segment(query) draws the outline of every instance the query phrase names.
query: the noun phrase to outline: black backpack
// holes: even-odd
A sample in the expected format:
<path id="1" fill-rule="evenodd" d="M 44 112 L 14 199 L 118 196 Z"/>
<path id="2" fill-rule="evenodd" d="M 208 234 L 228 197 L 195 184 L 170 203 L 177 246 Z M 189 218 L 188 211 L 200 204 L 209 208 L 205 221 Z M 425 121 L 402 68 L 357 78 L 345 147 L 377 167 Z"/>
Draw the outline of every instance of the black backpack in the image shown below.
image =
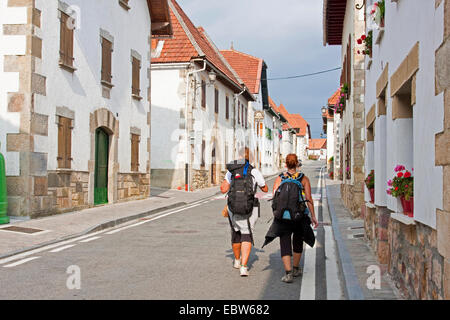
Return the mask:
<path id="1" fill-rule="evenodd" d="M 306 216 L 306 210 L 307 206 L 302 194 L 303 188 L 301 181 L 304 176 L 304 173 L 297 174 L 293 176 L 288 173 L 288 176 L 281 174 L 280 176 L 282 179 L 281 183 L 274 195 L 272 204 L 273 214 L 276 219 L 282 220 L 285 213 L 285 211 L 289 211 L 290 221 L 299 222 Z"/>
<path id="2" fill-rule="evenodd" d="M 233 214 L 238 214 L 243 216 L 248 219 L 251 215 L 254 207 L 257 203 L 255 196 L 256 192 L 256 186 L 253 188 L 253 177 L 251 173 L 253 167 L 247 162 L 243 163 L 243 161 L 234 161 L 227 165 L 227 169 L 231 174 L 231 182 L 230 189 L 228 193 L 228 201 L 227 201 L 229 209 Z"/>

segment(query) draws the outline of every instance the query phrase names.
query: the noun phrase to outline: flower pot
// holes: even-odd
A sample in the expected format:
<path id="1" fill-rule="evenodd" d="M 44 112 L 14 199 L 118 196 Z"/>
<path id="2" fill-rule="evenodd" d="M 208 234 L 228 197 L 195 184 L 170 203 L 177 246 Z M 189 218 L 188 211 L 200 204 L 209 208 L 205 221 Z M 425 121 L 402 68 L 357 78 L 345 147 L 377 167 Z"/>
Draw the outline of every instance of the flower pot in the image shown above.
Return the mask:
<path id="1" fill-rule="evenodd" d="M 384 28 L 385 25 L 384 24 L 385 20 L 384 22 L 384 18 L 385 17 L 381 18 L 380 25 L 379 24 L 380 28 Z"/>
<path id="2" fill-rule="evenodd" d="M 373 188 L 369 189 L 369 190 L 371 201 L 369 202 L 374 203 L 374 188 Z"/>
<path id="3" fill-rule="evenodd" d="M 414 198 L 412 197 L 411 196 L 409 200 L 406 200 L 402 195 L 401 200 L 404 214 L 410 216 L 408 217 L 413 217 L 414 203 Z"/>

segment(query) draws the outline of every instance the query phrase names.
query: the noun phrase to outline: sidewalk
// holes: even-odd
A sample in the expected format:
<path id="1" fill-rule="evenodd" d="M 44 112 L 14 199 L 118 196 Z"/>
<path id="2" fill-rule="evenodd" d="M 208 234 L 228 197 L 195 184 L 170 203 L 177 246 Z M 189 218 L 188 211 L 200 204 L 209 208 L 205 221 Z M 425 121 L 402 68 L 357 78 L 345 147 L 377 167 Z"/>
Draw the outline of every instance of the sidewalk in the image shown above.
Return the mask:
<path id="1" fill-rule="evenodd" d="M 191 192 L 153 188 L 151 190 L 151 197 L 147 199 L 120 203 L 91 208 L 79 211 L 36 219 L 23 221 L 18 220 L 13 217 L 10 224 L 0 226 L 0 258 L 2 258 L 25 251 L 78 236 L 108 228 L 173 208 L 179 207 L 211 197 L 219 193 L 219 187 L 214 187 Z M 38 229 L 43 231 L 32 234 L 28 234 L 23 232 L 7 231 L 2 229 L 10 227 L 14 227 Z"/>
<path id="2" fill-rule="evenodd" d="M 343 275 L 342 281 L 346 298 L 353 300 L 395 300 L 402 299 L 400 294 L 396 289 L 386 270 L 386 266 L 379 264 L 373 251 L 364 238 L 364 221 L 360 219 L 352 219 L 350 213 L 344 206 L 341 199 L 340 188 L 340 182 L 326 179 L 326 198 L 330 215 L 340 263 L 340 268 Z M 378 266 L 381 271 L 380 289 L 369 289 L 367 283 L 374 283 L 368 280 L 375 272 L 369 268 L 377 268 Z"/>

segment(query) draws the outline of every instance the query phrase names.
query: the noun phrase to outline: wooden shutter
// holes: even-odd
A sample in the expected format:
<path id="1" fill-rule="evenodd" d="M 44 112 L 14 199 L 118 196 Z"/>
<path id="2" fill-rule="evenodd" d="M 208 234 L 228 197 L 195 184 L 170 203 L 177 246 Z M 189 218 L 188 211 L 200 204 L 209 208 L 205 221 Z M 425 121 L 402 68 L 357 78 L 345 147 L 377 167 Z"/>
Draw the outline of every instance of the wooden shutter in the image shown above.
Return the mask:
<path id="1" fill-rule="evenodd" d="M 108 83 L 112 83 L 111 67 L 112 59 L 112 43 L 104 38 L 102 38 L 102 80 Z"/>
<path id="2" fill-rule="evenodd" d="M 352 84 L 351 77 L 352 63 L 351 44 L 351 35 L 349 35 L 349 38 L 347 48 L 347 71 L 346 79 L 348 86 L 348 96 L 350 96 L 351 88 Z"/>
<path id="3" fill-rule="evenodd" d="M 240 124 L 240 118 L 241 112 L 240 109 L 241 111 L 240 106 L 240 102 L 238 102 L 238 124 Z"/>
<path id="4" fill-rule="evenodd" d="M 215 89 L 215 113 L 219 113 L 219 93 L 218 89 Z"/>
<path id="5" fill-rule="evenodd" d="M 58 163 L 58 168 L 62 168 L 71 169 L 71 163 L 72 159 L 71 154 L 71 142 L 72 124 L 72 120 L 68 118 L 63 117 L 59 117 L 58 130 L 58 155 L 57 159 Z"/>
<path id="6" fill-rule="evenodd" d="M 61 12 L 60 25 L 60 63 L 67 66 L 73 67 L 73 40 L 74 34 L 73 29 L 68 28 L 68 22 L 70 18 L 67 14 Z"/>
<path id="7" fill-rule="evenodd" d="M 241 112 L 242 126 L 244 126 L 244 105 L 242 105 L 241 108 Z"/>
<path id="8" fill-rule="evenodd" d="M 140 136 L 135 134 L 131 134 L 131 171 L 139 171 L 139 150 Z"/>
<path id="9" fill-rule="evenodd" d="M 245 107 L 245 129 L 249 128 L 248 127 L 248 109 L 249 108 Z"/>
<path id="10" fill-rule="evenodd" d="M 138 96 L 140 96 L 140 76 L 141 62 L 137 59 L 134 56 L 132 59 L 132 94 Z"/>
<path id="11" fill-rule="evenodd" d="M 206 108 L 206 83 L 203 79 L 201 82 L 202 97 L 201 104 L 203 108 Z"/>
<path id="12" fill-rule="evenodd" d="M 227 95 L 226 100 L 226 119 L 229 119 L 229 99 Z"/>

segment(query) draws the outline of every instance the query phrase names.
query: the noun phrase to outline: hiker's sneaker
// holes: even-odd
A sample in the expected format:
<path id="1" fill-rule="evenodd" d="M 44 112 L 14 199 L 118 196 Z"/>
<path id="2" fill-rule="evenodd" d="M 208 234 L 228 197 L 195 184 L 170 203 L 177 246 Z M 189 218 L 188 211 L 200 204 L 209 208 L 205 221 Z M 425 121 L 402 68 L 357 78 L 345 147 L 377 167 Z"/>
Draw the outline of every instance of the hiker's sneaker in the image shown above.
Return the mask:
<path id="1" fill-rule="evenodd" d="M 236 269 L 240 269 L 241 263 L 241 261 L 236 259 L 235 258 L 233 267 Z"/>
<path id="2" fill-rule="evenodd" d="M 297 277 L 302 275 L 303 273 L 303 272 L 302 268 L 298 267 L 294 267 L 293 270 L 293 277 Z"/>
<path id="3" fill-rule="evenodd" d="M 245 277 L 249 276 L 248 267 L 245 266 L 241 266 L 240 269 L 240 276 Z"/>
<path id="4" fill-rule="evenodd" d="M 281 280 L 284 282 L 288 283 L 292 283 L 293 281 L 293 274 L 294 273 L 291 272 L 287 273 L 283 276 Z"/>

